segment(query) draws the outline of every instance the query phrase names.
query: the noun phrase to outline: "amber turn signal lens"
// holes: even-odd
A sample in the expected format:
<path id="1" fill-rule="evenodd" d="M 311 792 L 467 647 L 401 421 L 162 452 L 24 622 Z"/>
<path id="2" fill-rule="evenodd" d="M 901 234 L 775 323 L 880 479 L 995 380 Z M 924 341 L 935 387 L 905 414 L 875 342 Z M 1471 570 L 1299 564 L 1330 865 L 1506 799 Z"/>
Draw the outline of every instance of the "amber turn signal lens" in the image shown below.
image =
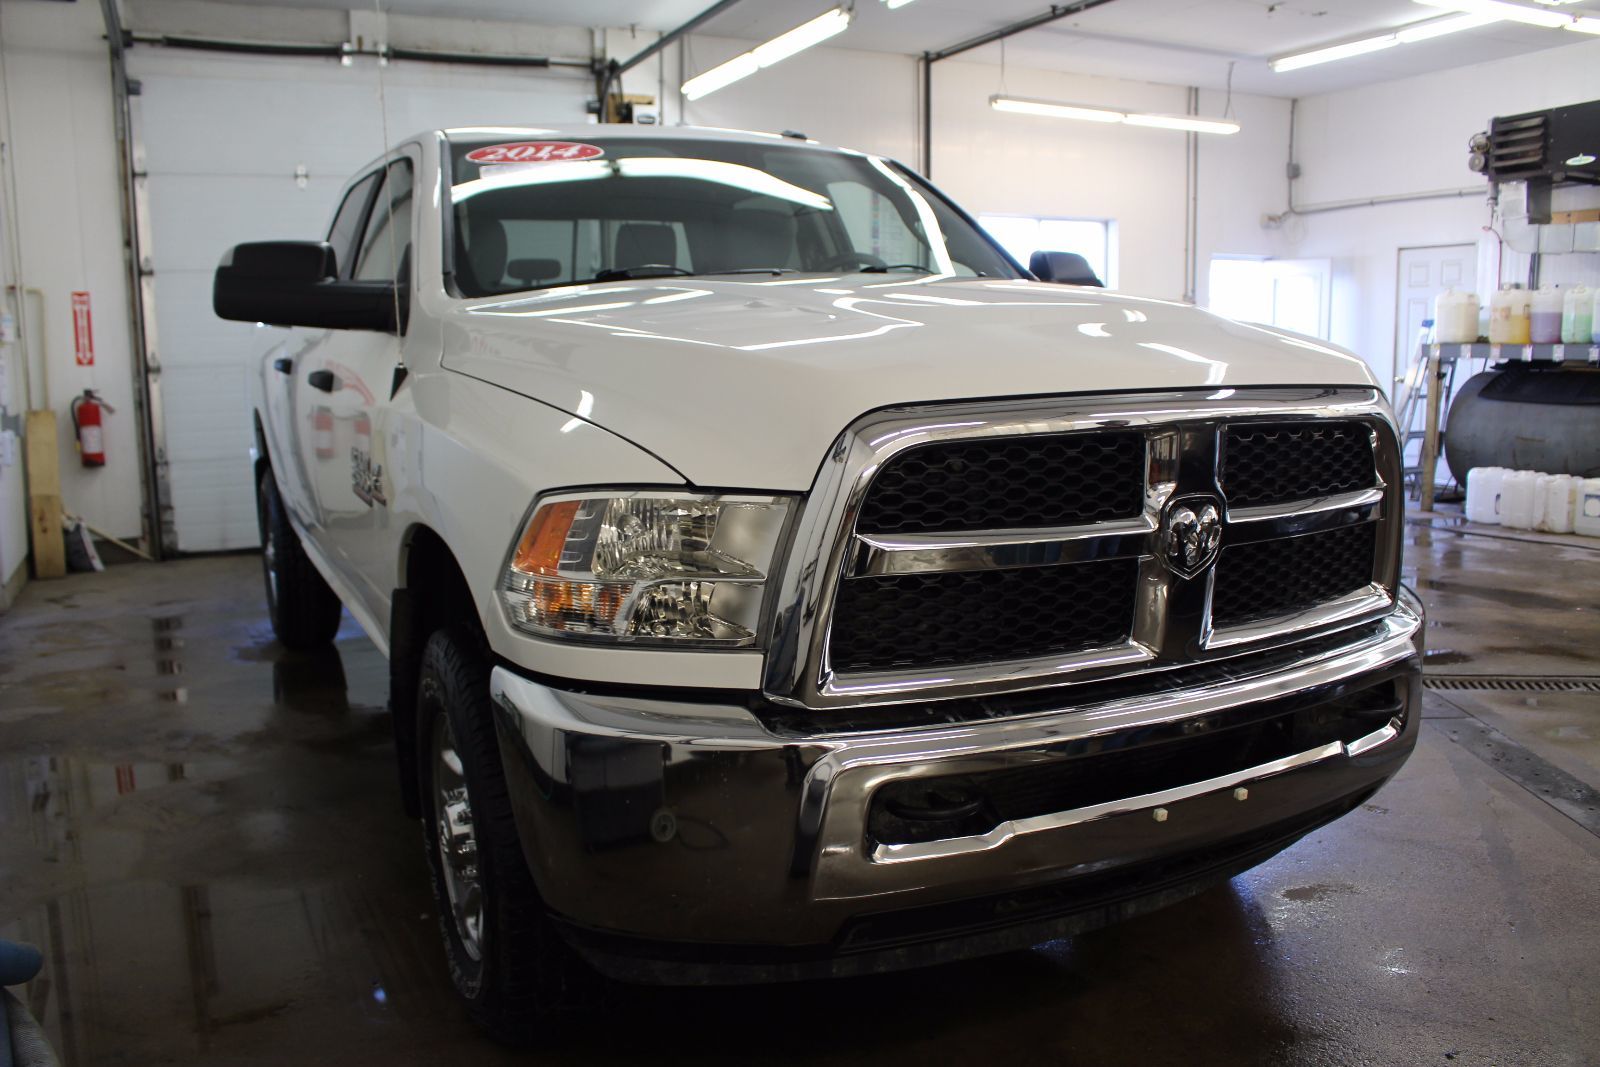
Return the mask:
<path id="1" fill-rule="evenodd" d="M 512 563 L 515 569 L 526 574 L 553 577 L 558 574 L 561 552 L 582 501 L 574 500 L 554 503 L 541 507 L 530 522 L 518 544 Z"/>

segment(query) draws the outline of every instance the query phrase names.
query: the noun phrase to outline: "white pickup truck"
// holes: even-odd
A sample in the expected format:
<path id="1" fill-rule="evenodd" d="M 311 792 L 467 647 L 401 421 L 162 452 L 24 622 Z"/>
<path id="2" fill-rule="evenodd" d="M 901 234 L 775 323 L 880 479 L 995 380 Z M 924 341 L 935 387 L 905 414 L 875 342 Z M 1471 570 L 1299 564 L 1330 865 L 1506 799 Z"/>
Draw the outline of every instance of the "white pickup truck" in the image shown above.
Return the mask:
<path id="1" fill-rule="evenodd" d="M 1041 253 L 1025 272 L 948 199 L 897 162 L 793 138 L 705 130 L 591 126 L 571 130 L 453 129 L 408 139 L 352 180 L 324 241 L 241 244 L 218 267 L 213 304 L 221 317 L 264 324 L 254 412 L 267 597 L 277 637 L 292 649 L 330 641 L 344 605 L 387 656 L 403 802 L 423 823 L 454 981 L 478 1017 L 502 1038 L 531 1038 L 540 1013 L 567 1004 L 593 973 L 642 982 L 747 982 L 865 973 L 1018 948 L 1176 900 L 1247 869 L 1364 801 L 1404 763 L 1419 731 L 1422 616 L 1399 582 L 1403 512 L 1395 424 L 1362 361 L 1324 344 L 1172 302 L 1103 291 L 1075 257 Z"/>

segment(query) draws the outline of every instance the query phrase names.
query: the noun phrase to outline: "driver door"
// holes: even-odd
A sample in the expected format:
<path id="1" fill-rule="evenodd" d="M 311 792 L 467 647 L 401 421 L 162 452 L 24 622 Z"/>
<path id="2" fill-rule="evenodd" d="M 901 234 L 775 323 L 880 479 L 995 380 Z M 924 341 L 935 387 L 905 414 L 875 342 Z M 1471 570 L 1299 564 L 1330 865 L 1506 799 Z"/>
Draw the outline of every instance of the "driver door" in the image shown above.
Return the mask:
<path id="1" fill-rule="evenodd" d="M 379 566 L 382 546 L 387 543 L 391 484 L 385 446 L 388 404 L 402 357 L 402 335 L 368 330 L 331 330 L 299 360 L 296 369 L 301 454 L 310 474 L 328 560 L 376 621 L 387 618 L 389 591 L 393 585 L 393 566 Z M 387 280 L 407 285 L 415 207 L 415 164 L 403 155 L 384 168 L 348 265 L 340 264 L 340 276 L 363 281 Z"/>

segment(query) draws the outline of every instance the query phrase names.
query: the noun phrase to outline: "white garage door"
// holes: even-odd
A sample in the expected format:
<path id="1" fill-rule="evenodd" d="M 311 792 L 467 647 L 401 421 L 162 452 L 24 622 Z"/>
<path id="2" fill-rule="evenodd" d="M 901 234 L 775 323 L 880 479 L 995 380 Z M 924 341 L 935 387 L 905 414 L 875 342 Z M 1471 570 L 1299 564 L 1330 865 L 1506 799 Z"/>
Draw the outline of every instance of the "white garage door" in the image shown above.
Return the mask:
<path id="1" fill-rule="evenodd" d="M 424 129 L 454 126 L 581 124 L 591 85 L 581 71 L 503 70 L 396 62 L 384 70 L 382 107 L 375 60 L 361 57 L 349 68 L 332 59 L 219 57 L 152 49 L 130 52 L 130 76 L 143 83 L 134 114 L 149 176 L 150 259 L 155 275 L 155 335 L 178 550 L 194 552 L 249 547 L 258 544 L 248 452 L 252 438 L 246 373 L 262 346 L 252 325 L 219 321 L 210 310 L 212 272 L 225 249 L 244 240 L 322 238 L 339 188 L 361 165 L 381 154 L 386 145 Z"/>

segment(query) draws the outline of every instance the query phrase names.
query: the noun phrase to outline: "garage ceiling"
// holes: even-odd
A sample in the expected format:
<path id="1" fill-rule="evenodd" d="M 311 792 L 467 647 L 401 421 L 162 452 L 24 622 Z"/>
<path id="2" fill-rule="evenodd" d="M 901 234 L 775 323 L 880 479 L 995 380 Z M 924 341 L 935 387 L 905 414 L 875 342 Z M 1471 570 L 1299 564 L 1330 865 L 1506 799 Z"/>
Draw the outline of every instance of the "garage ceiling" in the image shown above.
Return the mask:
<path id="1" fill-rule="evenodd" d="M 1505 22 L 1387 51 L 1281 74 L 1270 71 L 1268 58 L 1390 29 L 1443 13 L 1405 0 L 1117 0 L 1090 11 L 1011 38 L 1005 45 L 1007 63 L 1078 73 L 1217 88 L 1226 84 L 1229 61 L 1235 62 L 1233 86 L 1240 91 L 1290 97 L 1325 92 L 1580 42 L 1583 36 Z M 842 47 L 911 54 L 949 45 L 1048 9 L 1045 0 L 921 0 L 892 12 L 875 0 L 857 0 L 856 23 L 835 43 Z M 708 6 L 712 0 L 381 0 L 383 7 L 396 13 L 536 22 L 548 25 L 630 26 L 660 31 L 677 26 Z M 706 25 L 706 34 L 754 40 L 772 37 L 830 6 L 829 0 L 746 0 Z M 295 0 L 295 7 L 371 8 L 358 0 Z M 999 62 L 1000 46 L 992 45 L 967 55 L 972 60 Z M 1600 0 L 1564 10 L 1600 14 Z"/>

